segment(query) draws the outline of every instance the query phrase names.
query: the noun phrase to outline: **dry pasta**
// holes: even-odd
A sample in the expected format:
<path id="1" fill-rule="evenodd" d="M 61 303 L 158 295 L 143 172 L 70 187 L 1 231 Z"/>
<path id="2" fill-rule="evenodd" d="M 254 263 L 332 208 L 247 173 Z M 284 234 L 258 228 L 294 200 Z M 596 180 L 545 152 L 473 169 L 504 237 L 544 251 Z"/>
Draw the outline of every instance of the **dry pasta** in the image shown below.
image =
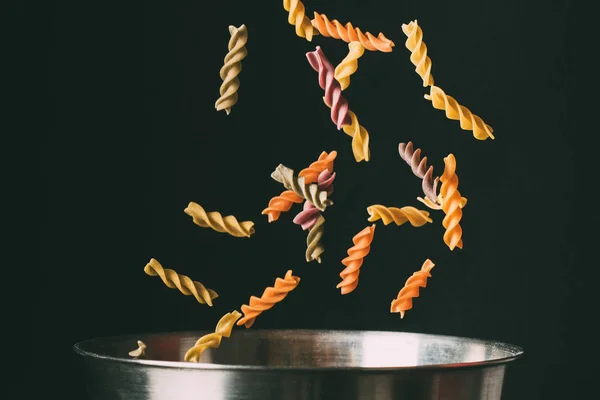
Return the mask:
<path id="1" fill-rule="evenodd" d="M 224 217 L 217 211 L 209 212 L 208 213 L 198 204 L 194 202 L 190 202 L 184 212 L 193 218 L 193 222 L 197 225 L 204 228 L 210 228 L 221 233 L 227 233 L 232 236 L 237 237 L 249 237 L 255 233 L 254 222 L 248 221 L 240 222 L 232 215 Z"/>
<path id="2" fill-rule="evenodd" d="M 241 25 L 238 29 L 234 26 L 229 26 L 229 30 L 231 37 L 228 44 L 228 52 L 224 60 L 224 64 L 220 71 L 220 76 L 223 81 L 220 87 L 220 95 L 215 104 L 216 111 L 225 110 L 227 115 L 229 115 L 233 106 L 238 102 L 238 90 L 240 86 L 240 82 L 238 77 L 242 69 L 241 61 L 247 56 L 247 50 L 245 46 L 248 39 L 248 33 L 245 25 Z"/>
<path id="3" fill-rule="evenodd" d="M 399 226 L 407 222 L 408 222 L 415 227 L 419 227 L 432 222 L 428 211 L 419 210 L 411 206 L 406 206 L 401 208 L 391 207 L 387 207 L 380 205 L 373 205 L 366 208 L 370 216 L 368 220 L 370 223 L 381 219 L 385 226 L 393 222 Z"/>
<path id="4" fill-rule="evenodd" d="M 194 346 L 187 351 L 184 357 L 185 361 L 192 362 L 198 362 L 202 353 L 209 348 L 218 348 L 220 345 L 222 337 L 230 338 L 231 333 L 235 322 L 241 317 L 241 313 L 235 310 L 226 314 L 218 321 L 215 332 L 205 335 L 198 339 Z"/>
<path id="5" fill-rule="evenodd" d="M 207 289 L 201 282 L 193 281 L 187 276 L 178 274 L 173 269 L 164 269 L 160 263 L 155 259 L 153 257 L 145 267 L 144 271 L 147 275 L 154 276 L 159 276 L 166 286 L 170 288 L 176 288 L 183 294 L 187 296 L 193 295 L 200 304 L 206 304 L 212 307 L 212 300 L 218 297 L 218 295 L 213 289 Z"/>
<path id="6" fill-rule="evenodd" d="M 360 269 L 366 256 L 370 251 L 370 247 L 374 236 L 375 228 L 375 224 L 365 228 L 355 235 L 352 240 L 354 244 L 347 252 L 348 256 L 342 260 L 342 264 L 346 267 L 340 274 L 342 281 L 335 287 L 341 289 L 341 295 L 347 294 L 355 290 L 358 284 L 358 278 L 360 273 Z"/>
<path id="7" fill-rule="evenodd" d="M 420 270 L 416 272 L 410 277 L 409 277 L 404 286 L 397 295 L 397 298 L 392 301 L 390 311 L 392 313 L 400 313 L 400 317 L 403 318 L 406 311 L 412 309 L 412 299 L 418 297 L 419 297 L 419 288 L 425 288 L 427 283 L 427 278 L 431 277 L 430 271 L 434 267 L 434 263 L 431 260 L 427 259 L 422 266 Z"/>
<path id="8" fill-rule="evenodd" d="M 451 250 L 457 247 L 462 249 L 463 245 L 462 236 L 462 229 L 460 225 L 460 221 L 462 217 L 462 209 L 461 205 L 462 199 L 460 192 L 458 190 L 458 178 L 455 172 L 456 168 L 456 160 L 453 154 L 450 154 L 444 158 L 445 168 L 441 179 L 441 183 L 440 193 L 443 199 L 442 208 L 446 215 L 443 220 L 442 224 L 446 230 L 443 237 L 444 241 Z"/>
<path id="9" fill-rule="evenodd" d="M 288 23 L 295 26 L 295 31 L 298 37 L 306 38 L 310 43 L 313 36 L 318 34 L 314 29 L 309 18 L 305 14 L 305 8 L 303 4 L 300 0 L 283 0 L 283 6 L 286 11 L 288 11 Z"/>
<path id="10" fill-rule="evenodd" d="M 292 270 L 288 270 L 284 278 L 276 278 L 275 283 L 273 287 L 267 287 L 260 298 L 255 296 L 251 297 L 248 305 L 242 305 L 241 309 L 244 314 L 243 318 L 239 319 L 236 324 L 239 326 L 244 324 L 246 328 L 250 328 L 254 323 L 256 318 L 264 311 L 271 309 L 276 303 L 280 302 L 286 297 L 288 293 L 296 288 L 300 281 L 299 277 L 293 275 Z"/>
<path id="11" fill-rule="evenodd" d="M 402 24 L 402 29 L 407 38 L 405 45 L 411 52 L 410 60 L 416 66 L 416 71 L 422 79 L 424 87 L 430 86 L 434 84 L 434 80 L 431 74 L 432 63 L 431 60 L 427 54 L 427 47 L 423 41 L 423 32 L 415 19 L 408 24 Z"/>
<path id="12" fill-rule="evenodd" d="M 335 19 L 330 21 L 326 15 L 314 12 L 314 17 L 312 21 L 313 26 L 318 29 L 319 33 L 326 37 L 332 37 L 336 39 L 340 39 L 348 43 L 355 41 L 360 42 L 367 50 L 374 51 L 391 52 L 395 44 L 381 33 L 376 37 L 372 34 L 368 32 L 364 33 L 359 28 L 355 28 L 349 21 L 345 26 Z"/>
<path id="13" fill-rule="evenodd" d="M 432 102 L 433 107 L 440 110 L 445 110 L 446 116 L 448 119 L 460 121 L 460 125 L 463 130 L 472 130 L 475 138 L 479 140 L 485 140 L 489 138 L 494 139 L 493 129 L 482 120 L 479 116 L 472 114 L 470 110 L 458 103 L 453 97 L 446 94 L 441 88 L 432 85 L 430 89 L 430 94 L 426 94 L 424 97 Z"/>
<path id="14" fill-rule="evenodd" d="M 340 83 L 341 90 L 345 90 L 349 86 L 350 82 L 350 76 L 356 72 L 358 68 L 358 60 L 364 53 L 364 46 L 359 42 L 351 42 L 348 44 L 349 50 L 348 55 L 337 65 L 335 69 L 334 74 L 335 79 Z"/>
<path id="15" fill-rule="evenodd" d="M 139 340 L 137 342 L 138 348 L 129 352 L 129 356 L 136 358 L 140 357 L 145 355 L 145 351 L 147 347 L 147 346 L 143 341 Z"/>

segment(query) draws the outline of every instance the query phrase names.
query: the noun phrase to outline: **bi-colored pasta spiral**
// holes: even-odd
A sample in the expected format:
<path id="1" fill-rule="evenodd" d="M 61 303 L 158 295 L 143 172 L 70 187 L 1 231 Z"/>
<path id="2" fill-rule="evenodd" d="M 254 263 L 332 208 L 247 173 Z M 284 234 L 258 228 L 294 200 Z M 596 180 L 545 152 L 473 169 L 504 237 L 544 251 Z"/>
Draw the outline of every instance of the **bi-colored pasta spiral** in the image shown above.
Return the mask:
<path id="1" fill-rule="evenodd" d="M 350 82 L 350 76 L 356 72 L 358 68 L 358 60 L 364 53 L 364 46 L 358 42 L 350 42 L 348 45 L 349 49 L 349 53 L 335 68 L 334 77 L 340 83 L 341 90 L 345 90 L 349 86 Z"/>
<path id="2" fill-rule="evenodd" d="M 443 220 L 442 224 L 446 230 L 443 237 L 444 241 L 452 251 L 456 247 L 463 249 L 462 237 L 462 229 L 460 225 L 460 221 L 462 217 L 462 197 L 458 189 L 459 180 L 455 172 L 456 168 L 456 161 L 453 154 L 450 154 L 444 158 L 445 168 L 441 180 L 441 184 L 440 193 L 443 199 L 442 208 L 446 215 Z"/>
<path id="3" fill-rule="evenodd" d="M 155 259 L 153 257 L 145 267 L 144 272 L 150 276 L 159 276 L 167 287 L 172 288 L 176 288 L 183 294 L 187 296 L 193 295 L 200 304 L 206 304 L 212 307 L 212 300 L 218 297 L 218 295 L 213 289 L 207 289 L 204 285 L 197 281 L 193 281 L 187 276 L 176 273 L 173 269 L 164 269 L 160 263 Z"/>
<path id="4" fill-rule="evenodd" d="M 227 233 L 235 237 L 249 237 L 255 233 L 254 227 L 254 223 L 250 221 L 246 221 L 240 222 L 232 215 L 224 217 L 217 211 L 209 212 L 208 213 L 198 204 L 194 202 L 190 202 L 187 208 L 184 209 L 184 212 L 193 218 L 193 222 L 197 225 L 204 228 L 210 228 L 218 232 Z"/>
<path id="5" fill-rule="evenodd" d="M 231 37 L 228 44 L 228 52 L 224 60 L 224 64 L 220 71 L 220 76 L 223 81 L 220 87 L 220 96 L 215 103 L 216 111 L 225 110 L 227 115 L 230 114 L 232 106 L 236 104 L 238 100 L 238 90 L 240 86 L 240 82 L 238 76 L 243 68 L 241 62 L 247 55 L 247 50 L 245 46 L 248 38 L 248 33 L 245 25 L 241 25 L 238 29 L 234 26 L 229 26 L 229 30 Z"/>
<path id="6" fill-rule="evenodd" d="M 366 129 L 360 125 L 356 116 L 353 112 L 349 110 L 347 101 L 342 95 L 341 87 L 334 76 L 334 69 L 332 65 L 325 56 L 321 48 L 317 46 L 315 51 L 306 53 L 306 56 L 312 68 L 318 72 L 320 87 L 325 90 L 324 103 L 331 108 L 331 118 L 336 125 L 338 130 L 343 127 L 344 132 L 352 138 L 352 149 L 356 161 L 369 161 L 370 157 L 369 142 L 369 135 Z"/>
<path id="7" fill-rule="evenodd" d="M 336 287 L 341 289 L 341 294 L 344 295 L 349 293 L 355 290 L 357 286 L 361 267 L 366 256 L 370 251 L 370 246 L 373 239 L 376 225 L 375 224 L 365 228 L 355 235 L 352 240 L 354 244 L 351 248 L 347 250 L 348 256 L 342 260 L 342 264 L 347 267 L 339 274 L 342 280 Z"/>
<path id="8" fill-rule="evenodd" d="M 391 207 L 387 207 L 380 205 L 373 205 L 366 208 L 370 216 L 368 220 L 370 222 L 374 222 L 381 219 L 384 225 L 388 225 L 392 222 L 399 226 L 407 222 L 408 222 L 415 227 L 419 227 L 432 222 L 428 211 L 419 210 L 411 206 L 406 206 L 401 208 Z"/>
<path id="9" fill-rule="evenodd" d="M 392 313 L 400 313 L 400 317 L 403 318 L 406 311 L 412 309 L 412 299 L 418 297 L 419 297 L 419 288 L 426 288 L 427 278 L 431 277 L 430 271 L 434 267 L 434 263 L 431 260 L 427 259 L 422 266 L 420 270 L 416 272 L 410 277 L 409 277 L 404 286 L 397 295 L 397 298 L 392 301 L 390 311 Z"/>
<path id="10" fill-rule="evenodd" d="M 330 21 L 326 15 L 314 12 L 314 17 L 311 24 L 325 37 L 332 37 L 336 39 L 340 39 L 346 42 L 360 42 L 367 50 L 374 51 L 391 52 L 395 44 L 381 33 L 376 37 L 369 32 L 363 33 L 360 28 L 355 28 L 349 21 L 345 26 L 335 19 Z"/>
<path id="11" fill-rule="evenodd" d="M 309 18 L 305 14 L 305 8 L 303 4 L 300 0 L 283 0 L 283 6 L 286 11 L 288 11 L 288 23 L 295 26 L 295 30 L 298 37 L 306 38 L 310 42 L 313 36 L 318 34 L 314 29 Z"/>
<path id="12" fill-rule="evenodd" d="M 433 107 L 440 110 L 444 110 L 448 119 L 460 121 L 460 125 L 463 130 L 472 130 L 475 138 L 479 140 L 485 140 L 489 138 L 494 139 L 493 129 L 482 120 L 479 116 L 472 114 L 470 110 L 458 103 L 453 97 L 446 94 L 441 88 L 432 85 L 429 94 L 424 95 L 425 99 L 432 101 Z"/>
<path id="13" fill-rule="evenodd" d="M 319 210 L 324 211 L 328 205 L 334 204 L 329 200 L 326 190 L 320 190 L 317 183 L 306 184 L 303 177 L 299 178 L 295 176 L 293 170 L 281 164 L 280 164 L 271 175 L 273 179 L 283 184 L 287 189 L 292 190 L 298 195 L 314 204 Z"/>
<path id="14" fill-rule="evenodd" d="M 424 87 L 430 86 L 434 84 L 434 80 L 431 74 L 432 63 L 427 54 L 427 47 L 423 41 L 423 33 L 416 19 L 408 24 L 403 24 L 402 29 L 407 38 L 405 45 L 412 53 L 410 57 L 411 62 L 415 65 L 416 71 L 420 76 L 422 78 Z"/>
<path id="15" fill-rule="evenodd" d="M 294 223 L 300 225 L 303 230 L 306 230 L 312 228 L 316 222 L 321 212 L 309 201 L 304 201 L 303 210 L 297 214 L 293 220 Z M 327 191 L 329 197 L 333 192 L 333 182 L 335 179 L 336 173 L 332 174 L 327 170 L 323 170 L 319 176 L 317 182 L 319 189 Z"/>
<path id="16" fill-rule="evenodd" d="M 323 216 L 319 215 L 316 220 L 313 226 L 311 227 L 307 236 L 307 248 L 305 254 L 307 263 L 308 262 L 315 260 L 319 263 L 321 263 L 321 256 L 325 250 L 323 245 L 321 242 L 324 232 L 324 226 L 325 220 Z"/>
<path id="17" fill-rule="evenodd" d="M 437 203 L 437 185 L 439 180 L 438 176 L 433 180 L 433 166 L 427 167 L 427 157 L 421 158 L 421 149 L 419 148 L 413 151 L 413 144 L 409 141 L 407 144 L 403 143 L 399 143 L 399 152 L 400 156 L 411 168 L 413 173 L 422 180 L 422 189 L 425 194 L 433 203 Z"/>
<path id="18" fill-rule="evenodd" d="M 276 303 L 280 302 L 286 297 L 288 293 L 296 288 L 300 281 L 300 278 L 292 275 L 292 270 L 288 270 L 284 278 L 276 278 L 275 283 L 273 287 L 267 287 L 260 298 L 252 295 L 248 305 L 242 305 L 241 309 L 244 314 L 243 318 L 239 319 L 237 322 L 237 326 L 245 325 L 246 328 L 250 328 L 254 324 L 256 317 L 264 311 L 271 309 Z"/>
<path id="19" fill-rule="evenodd" d="M 224 315 L 218 322 L 216 326 L 215 332 L 207 334 L 198 339 L 194 346 L 189 349 L 184 356 L 184 360 L 190 362 L 198 362 L 202 353 L 209 348 L 219 348 L 223 336 L 224 337 L 229 338 L 235 323 L 242 315 L 239 311 L 235 310 Z"/>
<path id="20" fill-rule="evenodd" d="M 268 215 L 268 222 L 273 222 L 277 220 L 282 212 L 289 211 L 294 203 L 301 203 L 305 200 L 294 192 L 295 191 L 287 190 L 272 198 L 269 203 L 268 207 L 261 212 Z M 334 161 L 337 156 L 337 152 L 333 151 L 329 153 L 323 151 L 319 156 L 318 160 L 310 164 L 310 166 L 300 171 L 299 175 L 297 176 L 305 178 L 305 183 L 308 184 L 316 182 L 320 173 L 326 169 L 333 173 L 333 165 Z"/>

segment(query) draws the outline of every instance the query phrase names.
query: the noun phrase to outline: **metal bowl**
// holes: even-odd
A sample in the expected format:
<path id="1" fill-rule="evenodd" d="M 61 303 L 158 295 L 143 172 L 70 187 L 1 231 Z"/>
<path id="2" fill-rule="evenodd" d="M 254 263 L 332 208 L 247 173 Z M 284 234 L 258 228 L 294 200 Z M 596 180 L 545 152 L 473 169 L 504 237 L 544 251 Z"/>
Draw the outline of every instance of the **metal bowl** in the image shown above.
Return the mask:
<path id="1" fill-rule="evenodd" d="M 506 364 L 522 355 L 523 349 L 510 344 L 466 338 L 413 333 L 369 331 L 265 330 L 235 330 L 231 337 L 223 339 L 218 349 L 209 349 L 203 353 L 199 363 L 184 362 L 184 355 L 197 339 L 208 332 L 185 332 L 146 334 L 89 339 L 75 344 L 74 349 L 82 358 L 86 373 L 86 385 L 90 399 L 175 400 L 341 400 L 367 399 L 378 400 L 500 400 Z M 136 359 L 127 354 L 137 347 L 137 339 L 148 345 L 144 356 Z"/>

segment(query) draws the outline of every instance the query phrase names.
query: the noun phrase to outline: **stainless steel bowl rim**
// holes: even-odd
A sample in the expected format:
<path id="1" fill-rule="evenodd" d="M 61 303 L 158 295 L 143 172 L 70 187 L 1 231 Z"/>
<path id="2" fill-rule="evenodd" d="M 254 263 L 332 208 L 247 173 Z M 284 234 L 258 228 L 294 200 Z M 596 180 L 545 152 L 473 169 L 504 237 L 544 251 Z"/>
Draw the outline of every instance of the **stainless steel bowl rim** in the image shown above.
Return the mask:
<path id="1" fill-rule="evenodd" d="M 139 358 L 122 358 L 99 354 L 82 349 L 86 343 L 102 339 L 112 339 L 137 338 L 157 335 L 172 334 L 180 334 L 185 332 L 156 332 L 152 333 L 119 335 L 98 337 L 83 340 L 73 345 L 73 349 L 78 355 L 116 362 L 138 364 L 165 368 L 238 371 L 243 370 L 274 372 L 294 372 L 353 371 L 370 372 L 410 370 L 465 369 L 507 363 L 523 356 L 524 352 L 523 348 L 515 345 L 503 342 L 466 337 L 432 334 L 425 334 L 419 333 L 419 335 L 433 338 L 448 339 L 462 339 L 483 344 L 493 344 L 505 349 L 514 355 L 494 359 L 476 362 L 466 362 L 459 364 L 438 364 L 414 366 L 368 367 L 353 366 L 337 367 L 321 367 L 317 366 L 307 367 L 295 367 L 247 365 L 200 363 L 175 361 L 166 361 L 150 360 Z M 384 331 L 362 331 L 344 330 L 339 332 L 350 333 L 368 333 L 379 334 L 410 333 L 412 332 Z M 317 330 L 304 329 L 300 330 L 276 330 L 280 332 L 338 332 L 334 330 Z M 267 332 L 274 330 L 266 329 L 255 329 L 255 331 Z M 201 336 L 209 331 L 197 332 Z"/>

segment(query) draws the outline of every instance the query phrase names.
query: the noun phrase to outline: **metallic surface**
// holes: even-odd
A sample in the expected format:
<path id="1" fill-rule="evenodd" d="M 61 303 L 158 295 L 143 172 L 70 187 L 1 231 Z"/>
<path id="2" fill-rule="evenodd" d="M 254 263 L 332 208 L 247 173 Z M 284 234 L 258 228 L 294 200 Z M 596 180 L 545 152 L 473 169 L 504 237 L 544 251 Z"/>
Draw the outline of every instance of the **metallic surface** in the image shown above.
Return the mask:
<path id="1" fill-rule="evenodd" d="M 500 400 L 506 364 L 522 355 L 522 349 L 509 344 L 456 337 L 396 332 L 358 331 L 259 330 L 235 330 L 230 338 L 224 338 L 219 349 L 210 349 L 203 353 L 199 363 L 183 362 L 185 353 L 204 332 L 184 332 L 136 335 L 90 339 L 76 344 L 73 349 L 79 354 L 86 374 L 86 385 L 90 399 L 173 400 L 350 400 L 361 399 L 384 400 Z M 134 360 L 127 353 L 137 347 L 137 340 L 142 340 L 147 346 L 145 356 Z"/>

